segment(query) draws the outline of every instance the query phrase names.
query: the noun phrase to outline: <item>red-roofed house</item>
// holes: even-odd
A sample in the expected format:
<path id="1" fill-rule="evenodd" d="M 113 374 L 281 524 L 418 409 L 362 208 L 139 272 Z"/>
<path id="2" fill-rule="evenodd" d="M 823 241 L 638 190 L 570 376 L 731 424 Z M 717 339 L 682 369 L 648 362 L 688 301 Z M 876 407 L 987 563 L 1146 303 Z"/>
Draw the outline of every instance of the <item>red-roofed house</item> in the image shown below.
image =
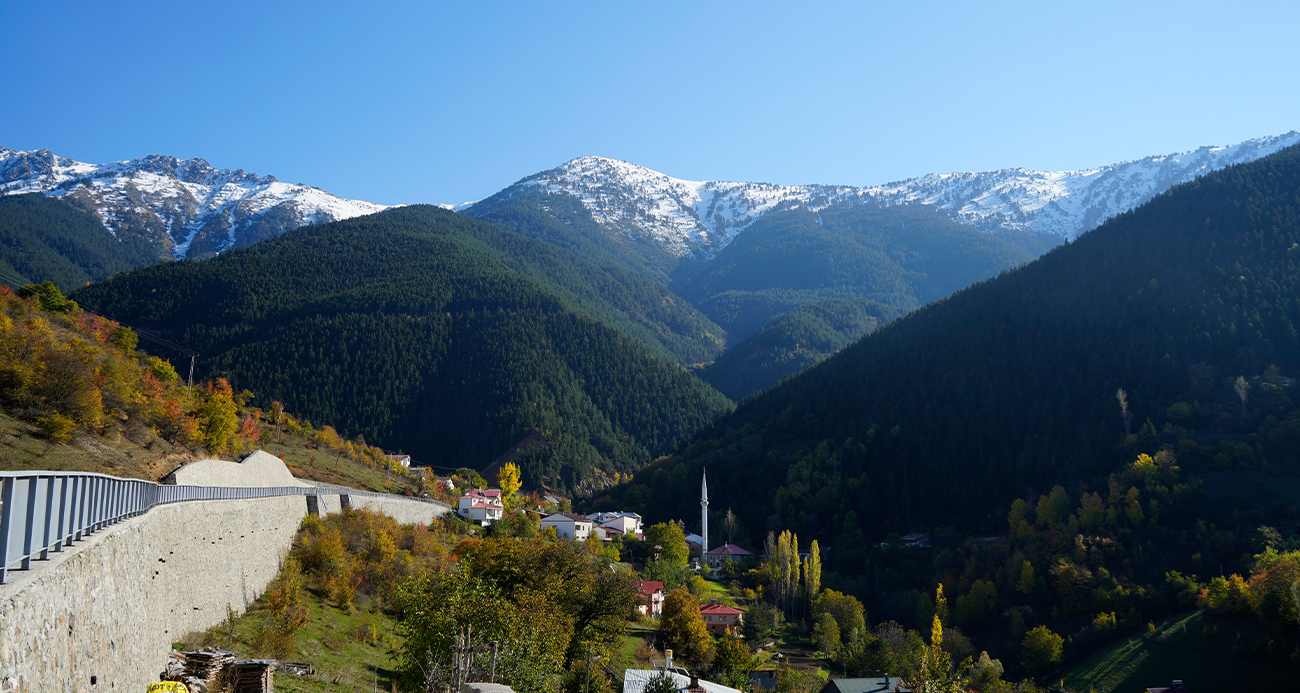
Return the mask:
<path id="1" fill-rule="evenodd" d="M 501 519 L 504 512 L 504 508 L 501 489 L 472 489 L 459 498 L 457 511 L 460 516 L 484 526 Z"/>
<path id="2" fill-rule="evenodd" d="M 705 561 L 708 566 L 712 568 L 719 568 L 728 560 L 737 561 L 741 561 L 752 556 L 752 553 L 738 546 L 724 543 L 724 545 L 708 551 L 705 555 Z"/>
<path id="3" fill-rule="evenodd" d="M 658 617 L 662 612 L 662 607 L 665 597 L 663 582 L 658 581 L 637 581 L 637 590 L 645 602 L 636 608 L 640 613 Z"/>
<path id="4" fill-rule="evenodd" d="M 700 612 L 710 633 L 717 634 L 723 634 L 742 623 L 743 612 L 735 608 L 714 602 L 700 606 Z"/>

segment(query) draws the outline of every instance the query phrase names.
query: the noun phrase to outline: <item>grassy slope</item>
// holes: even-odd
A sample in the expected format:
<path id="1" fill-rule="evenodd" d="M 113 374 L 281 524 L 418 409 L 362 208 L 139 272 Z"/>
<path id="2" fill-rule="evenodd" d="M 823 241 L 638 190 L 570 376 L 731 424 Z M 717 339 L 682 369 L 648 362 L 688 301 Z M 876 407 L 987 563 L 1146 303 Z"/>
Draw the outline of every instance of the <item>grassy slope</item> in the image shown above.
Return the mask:
<path id="1" fill-rule="evenodd" d="M 336 608 L 313 596 L 307 623 L 294 639 L 297 647 L 291 661 L 310 662 L 316 669 L 316 675 L 299 677 L 278 673 L 275 677 L 275 690 L 284 693 L 303 693 L 325 691 L 353 691 L 392 690 L 396 665 L 392 650 L 399 641 L 393 619 L 384 613 L 358 609 L 350 613 Z M 233 630 L 225 623 L 205 632 L 189 635 L 183 641 L 187 650 L 204 646 L 215 646 L 234 651 L 242 658 L 258 657 L 251 643 L 262 612 L 254 610 L 235 620 Z M 378 638 L 373 641 L 363 634 L 372 625 Z"/>
<path id="2" fill-rule="evenodd" d="M 181 464 L 203 457 L 181 447 L 173 445 L 145 430 L 126 431 L 119 426 L 110 426 L 101 436 L 78 430 L 68 444 L 53 444 L 36 436 L 34 427 L 0 411 L 0 471 L 30 470 L 83 471 L 156 481 L 169 473 Z M 282 442 L 270 442 L 262 448 L 278 456 L 283 454 L 290 471 L 298 478 L 344 485 L 363 490 L 400 492 L 406 488 L 417 489 L 404 479 L 347 458 L 327 449 L 317 449 L 304 439 L 285 436 Z M 229 455 L 218 455 L 219 458 L 230 459 Z"/>
<path id="3" fill-rule="evenodd" d="M 1141 691 L 1148 687 L 1169 686 L 1172 680 L 1181 679 L 1186 687 L 1194 691 L 1216 691 L 1239 690 L 1247 679 L 1256 690 L 1299 691 L 1293 668 L 1244 657 L 1234 652 L 1234 648 L 1249 647 L 1255 640 L 1267 636 L 1258 626 L 1243 620 L 1204 615 L 1193 612 L 1172 617 L 1160 622 L 1153 634 L 1126 637 L 1067 670 L 1062 678 L 1066 689 L 1079 693 L 1094 691 L 1098 693 Z"/>

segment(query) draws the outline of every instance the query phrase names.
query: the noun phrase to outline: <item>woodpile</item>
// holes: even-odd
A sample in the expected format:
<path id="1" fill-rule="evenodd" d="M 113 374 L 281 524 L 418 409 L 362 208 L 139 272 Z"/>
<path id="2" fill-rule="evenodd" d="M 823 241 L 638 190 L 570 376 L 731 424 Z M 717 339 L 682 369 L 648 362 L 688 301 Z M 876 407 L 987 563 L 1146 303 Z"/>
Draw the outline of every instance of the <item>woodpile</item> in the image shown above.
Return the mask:
<path id="1" fill-rule="evenodd" d="M 313 664 L 301 662 L 284 662 L 271 659 L 248 660 L 235 658 L 236 652 L 213 648 L 204 648 L 193 652 L 171 652 L 164 674 L 166 680 L 178 680 L 186 684 L 193 693 L 273 693 L 273 675 L 276 670 L 296 676 L 312 675 L 316 673 Z"/>
<path id="2" fill-rule="evenodd" d="M 228 666 L 227 683 L 229 693 L 273 693 L 273 674 L 276 664 L 276 660 L 236 660 Z"/>
<path id="3" fill-rule="evenodd" d="M 205 693 L 219 690 L 224 681 L 223 674 L 226 667 L 235 660 L 235 652 L 213 648 L 204 648 L 197 651 L 184 653 L 185 662 L 182 674 L 182 681 L 190 686 L 191 690 Z"/>
<path id="4" fill-rule="evenodd" d="M 280 661 L 274 666 L 277 671 L 288 673 L 296 676 L 313 675 L 316 673 L 313 665 L 309 663 Z"/>

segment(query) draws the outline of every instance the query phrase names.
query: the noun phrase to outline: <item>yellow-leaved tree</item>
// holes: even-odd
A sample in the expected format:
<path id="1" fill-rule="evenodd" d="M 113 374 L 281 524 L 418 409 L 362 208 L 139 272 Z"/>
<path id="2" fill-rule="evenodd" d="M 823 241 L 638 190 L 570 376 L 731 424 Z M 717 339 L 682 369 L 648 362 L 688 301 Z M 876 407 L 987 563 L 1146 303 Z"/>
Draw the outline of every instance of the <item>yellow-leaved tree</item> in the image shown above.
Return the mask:
<path id="1" fill-rule="evenodd" d="M 508 509 L 513 509 L 518 501 L 518 493 L 522 485 L 519 466 L 514 463 L 507 463 L 500 468 L 497 477 L 497 483 L 502 493 L 503 501 Z"/>

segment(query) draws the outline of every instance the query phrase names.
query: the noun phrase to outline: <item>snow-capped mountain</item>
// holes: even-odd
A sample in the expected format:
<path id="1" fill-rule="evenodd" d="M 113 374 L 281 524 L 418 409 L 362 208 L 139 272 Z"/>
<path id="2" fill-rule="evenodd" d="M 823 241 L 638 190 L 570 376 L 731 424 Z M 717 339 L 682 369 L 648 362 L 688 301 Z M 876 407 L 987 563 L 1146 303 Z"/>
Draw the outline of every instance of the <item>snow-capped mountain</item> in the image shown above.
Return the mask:
<path id="1" fill-rule="evenodd" d="M 184 159 L 155 155 L 129 161 L 101 164 L 89 164 L 58 156 L 47 150 L 21 151 L 0 147 L 0 194 L 42 193 L 66 200 L 97 215 L 109 231 L 120 238 L 138 237 L 158 246 L 159 257 L 203 257 L 234 247 L 246 246 L 306 224 L 333 221 L 384 210 L 383 205 L 340 198 L 312 186 L 282 183 L 272 176 L 259 176 L 239 170 L 215 169 L 201 158 Z"/>
<path id="2" fill-rule="evenodd" d="M 676 256 L 712 257 L 759 217 L 774 210 L 804 207 L 817 211 L 835 204 L 863 204 L 878 205 L 921 204 L 937 206 L 959 222 L 993 233 L 1016 230 L 1071 240 L 1116 215 L 1139 206 L 1174 185 L 1227 166 L 1255 160 L 1300 142 L 1300 131 L 1254 139 L 1233 146 L 1211 147 L 1079 171 L 1044 171 L 1021 169 L 931 175 L 872 187 L 812 185 L 802 186 L 682 180 L 627 162 L 592 156 L 581 157 L 518 182 L 515 186 L 534 186 L 578 197 L 597 222 L 622 235 L 659 244 Z"/>

